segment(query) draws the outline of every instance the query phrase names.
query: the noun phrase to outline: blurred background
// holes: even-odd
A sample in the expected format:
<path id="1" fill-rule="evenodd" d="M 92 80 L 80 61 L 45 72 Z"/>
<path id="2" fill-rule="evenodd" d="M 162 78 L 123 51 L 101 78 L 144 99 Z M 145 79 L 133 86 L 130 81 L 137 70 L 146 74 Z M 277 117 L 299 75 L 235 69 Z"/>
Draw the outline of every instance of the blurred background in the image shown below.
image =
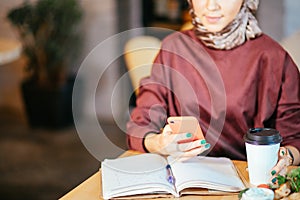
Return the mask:
<path id="1" fill-rule="evenodd" d="M 85 74 L 88 78 L 82 80 L 82 94 L 80 102 L 74 106 L 80 108 L 80 113 L 87 119 L 96 115 L 98 122 L 106 136 L 120 150 L 111 154 L 106 154 L 111 150 L 106 147 L 107 140 L 94 141 L 102 153 L 101 158 L 116 156 L 126 150 L 125 131 L 125 125 L 128 118 L 128 107 L 134 105 L 134 97 L 129 101 L 122 97 L 134 95 L 129 77 L 121 87 L 115 87 L 116 83 L 126 72 L 126 68 L 123 56 L 124 46 L 129 39 L 141 35 L 151 35 L 156 37 L 160 40 L 173 31 L 180 30 L 189 20 L 186 1 L 180 0 L 52 0 L 40 5 L 39 10 L 34 6 L 37 0 L 0 0 L 0 160 L 0 195 L 2 199 L 58 199 L 98 170 L 101 162 L 85 146 L 81 141 L 73 121 L 72 112 L 72 90 L 74 83 L 74 78 L 87 57 L 90 70 Z M 257 16 L 260 25 L 263 31 L 279 42 L 289 47 L 287 38 L 299 36 L 300 25 L 299 17 L 300 1 L 296 0 L 261 0 Z M 131 31 L 114 40 L 109 47 L 101 48 L 96 51 L 96 57 L 89 57 L 95 48 L 114 35 L 133 29 L 137 31 Z M 85 90 L 97 81 L 95 96 L 86 95 Z M 299 52 L 299 37 L 293 43 L 291 48 Z M 156 27 L 159 29 L 134 29 L 142 27 Z M 108 64 L 106 58 L 117 57 Z M 99 69 L 102 73 L 101 77 L 95 76 Z M 21 48 L 26 49 L 25 53 L 21 53 Z M 25 1 L 27 6 L 21 7 Z M 112 96 L 116 99 L 112 104 Z M 25 25 L 29 22 L 31 26 Z"/>

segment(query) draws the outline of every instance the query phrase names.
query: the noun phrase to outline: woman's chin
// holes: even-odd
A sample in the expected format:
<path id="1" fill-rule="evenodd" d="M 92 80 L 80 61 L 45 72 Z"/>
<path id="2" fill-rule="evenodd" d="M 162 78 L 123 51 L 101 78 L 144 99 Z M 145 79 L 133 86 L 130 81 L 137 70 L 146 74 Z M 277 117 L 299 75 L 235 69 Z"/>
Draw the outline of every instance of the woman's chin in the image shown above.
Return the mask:
<path id="1" fill-rule="evenodd" d="M 205 26 L 208 32 L 216 33 L 221 31 L 221 29 L 222 31 L 224 27 L 222 25 L 222 27 L 215 25 L 207 25 L 209 26 Z"/>

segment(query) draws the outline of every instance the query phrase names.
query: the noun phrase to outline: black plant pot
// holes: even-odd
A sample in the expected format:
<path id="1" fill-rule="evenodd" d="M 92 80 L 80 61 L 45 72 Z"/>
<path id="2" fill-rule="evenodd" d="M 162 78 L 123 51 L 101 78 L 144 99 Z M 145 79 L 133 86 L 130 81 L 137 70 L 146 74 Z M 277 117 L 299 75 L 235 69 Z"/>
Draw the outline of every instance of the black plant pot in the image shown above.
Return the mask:
<path id="1" fill-rule="evenodd" d="M 29 124 L 32 128 L 36 128 L 40 127 L 42 128 L 57 129 L 64 128 L 73 124 L 72 106 L 72 93 L 74 82 L 74 78 L 69 78 L 65 85 L 60 88 L 56 89 L 50 89 L 40 88 L 35 85 L 29 81 L 24 81 L 22 84 L 22 93 Z"/>

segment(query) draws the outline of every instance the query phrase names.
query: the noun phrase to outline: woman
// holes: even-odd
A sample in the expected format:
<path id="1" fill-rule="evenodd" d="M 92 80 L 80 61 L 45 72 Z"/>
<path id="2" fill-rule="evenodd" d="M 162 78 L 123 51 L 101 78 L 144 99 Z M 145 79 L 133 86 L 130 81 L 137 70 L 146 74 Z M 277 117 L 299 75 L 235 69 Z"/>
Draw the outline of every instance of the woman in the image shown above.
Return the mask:
<path id="1" fill-rule="evenodd" d="M 234 159 L 245 160 L 246 156 L 243 136 L 248 129 L 254 127 L 267 127 L 279 130 L 283 138 L 280 153 L 280 160 L 271 174 L 276 174 L 285 169 L 288 164 L 298 165 L 300 161 L 300 79 L 298 69 L 290 57 L 279 44 L 266 35 L 262 33 L 253 14 L 257 10 L 258 0 L 190 0 L 194 29 L 170 35 L 163 41 L 161 50 L 154 62 L 151 76 L 142 80 L 137 101 L 137 106 L 131 114 L 131 120 L 127 123 L 128 144 L 131 149 L 146 152 L 154 152 L 164 155 L 171 155 L 187 157 L 195 156 L 206 151 L 211 156 L 224 156 Z M 189 138 L 189 133 L 173 134 L 166 122 L 168 116 L 184 116 L 186 115 L 194 116 L 198 119 L 207 141 L 199 140 L 187 143 L 177 144 L 180 140 Z"/>

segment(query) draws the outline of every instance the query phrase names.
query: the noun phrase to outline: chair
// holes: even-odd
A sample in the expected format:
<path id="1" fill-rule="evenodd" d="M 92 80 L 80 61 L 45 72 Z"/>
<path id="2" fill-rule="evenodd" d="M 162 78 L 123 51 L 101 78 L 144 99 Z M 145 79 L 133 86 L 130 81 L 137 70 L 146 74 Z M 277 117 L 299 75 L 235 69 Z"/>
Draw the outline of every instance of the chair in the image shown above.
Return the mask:
<path id="1" fill-rule="evenodd" d="M 180 29 L 182 31 L 192 29 L 194 27 L 191 21 L 188 21 L 184 23 Z"/>
<path id="2" fill-rule="evenodd" d="M 124 54 L 125 62 L 134 91 L 136 96 L 138 93 L 138 89 L 140 81 L 143 78 L 150 75 L 153 61 L 160 49 L 161 41 L 161 40 L 153 36 L 148 36 L 142 35 L 144 36 L 138 36 L 131 39 L 126 42 L 124 49 Z"/>
<path id="3" fill-rule="evenodd" d="M 300 73 L 300 31 L 297 32 L 288 37 L 283 39 L 280 43 L 290 55 L 298 67 Z"/>

